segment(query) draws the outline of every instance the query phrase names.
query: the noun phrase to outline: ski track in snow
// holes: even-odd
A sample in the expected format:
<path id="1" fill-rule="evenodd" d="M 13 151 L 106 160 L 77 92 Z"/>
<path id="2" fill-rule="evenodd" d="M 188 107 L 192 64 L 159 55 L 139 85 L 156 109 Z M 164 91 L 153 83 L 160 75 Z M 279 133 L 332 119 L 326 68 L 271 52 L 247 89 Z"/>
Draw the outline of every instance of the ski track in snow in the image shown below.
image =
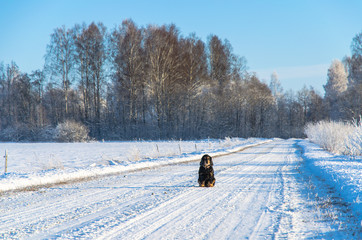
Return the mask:
<path id="1" fill-rule="evenodd" d="M 36 191 L 5 193 L 0 199 L 0 238 L 7 239 L 190 239 L 359 239 L 358 229 L 351 227 L 356 224 L 356 220 L 346 204 L 341 200 L 334 204 L 328 200 L 337 198 L 323 182 L 313 177 L 304 164 L 296 144 L 297 140 L 276 140 L 271 142 L 244 150 L 230 155 L 214 158 L 214 165 L 216 184 L 214 188 L 200 188 L 197 184 L 199 162 L 171 165 L 96 179 L 91 181 L 61 185 L 49 188 L 42 188 Z"/>

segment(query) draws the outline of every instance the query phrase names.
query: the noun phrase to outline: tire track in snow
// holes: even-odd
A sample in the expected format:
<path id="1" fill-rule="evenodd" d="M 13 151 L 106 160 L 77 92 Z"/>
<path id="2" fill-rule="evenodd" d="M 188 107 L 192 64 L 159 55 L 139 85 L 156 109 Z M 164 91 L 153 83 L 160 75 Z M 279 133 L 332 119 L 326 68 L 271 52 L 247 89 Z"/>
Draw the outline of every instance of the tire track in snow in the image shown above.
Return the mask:
<path id="1" fill-rule="evenodd" d="M 225 198 L 224 200 L 228 206 L 234 206 L 228 210 L 227 213 L 221 216 L 214 228 L 210 230 L 206 238 L 212 238 L 212 236 L 225 236 L 225 238 L 232 238 L 245 221 L 246 218 L 250 218 L 248 213 L 258 201 L 260 197 L 260 192 L 264 182 L 260 178 L 256 178 L 244 173 L 250 173 L 255 172 L 257 168 L 263 164 L 262 161 L 257 162 L 261 157 L 261 155 L 257 155 L 227 170 L 224 174 L 226 179 L 222 179 L 224 183 L 228 183 L 231 178 L 226 176 L 232 174 L 240 176 L 231 182 L 242 187 L 240 189 L 231 191 L 231 198 Z M 262 153 L 264 158 L 271 152 L 274 146 L 269 146 Z M 268 201 L 260 201 L 264 204 L 270 202 Z M 240 199 L 244 199 L 241 205 L 240 203 Z M 240 212 L 244 213 L 244 215 L 240 216 Z M 240 230 L 245 232 L 245 229 Z"/>
<path id="2" fill-rule="evenodd" d="M 182 238 L 182 232 L 191 231 L 195 231 L 196 238 L 201 239 L 205 237 L 222 223 L 226 221 L 227 216 L 234 211 L 234 207 L 225 208 L 220 206 L 232 206 L 245 197 L 251 192 L 250 189 L 256 186 L 261 190 L 263 183 L 260 179 L 251 177 L 247 173 L 245 177 L 239 176 L 239 171 L 244 168 L 243 172 L 247 172 L 255 168 L 254 164 L 246 165 L 259 158 L 264 154 L 270 152 L 275 146 L 268 146 L 270 147 L 260 149 L 260 153 L 254 153 L 247 155 L 246 159 L 238 163 L 235 160 L 222 170 L 216 173 L 217 183 L 214 188 L 198 188 L 190 190 L 187 194 L 184 193 L 148 212 L 110 232 L 100 238 L 103 239 L 111 239 L 121 235 L 124 238 L 141 239 L 145 237 L 150 238 L 157 236 L 157 231 L 162 231 L 162 235 L 168 238 Z M 173 235 L 175 232 L 174 226 L 179 226 L 179 222 L 183 222 L 187 225 L 181 229 L 181 234 Z M 191 227 L 196 223 L 201 224 L 199 223 L 206 222 L 204 227 L 210 226 L 208 228 L 192 229 Z M 249 201 L 248 206 L 253 205 L 255 199 L 258 199 L 258 192 L 253 195 L 253 198 L 248 197 Z M 222 216 L 217 214 L 218 207 L 223 212 Z M 248 178 L 250 182 L 245 184 L 245 178 Z M 247 207 L 244 212 L 250 212 Z M 217 166 L 218 159 L 214 159 Z M 228 205 L 224 205 L 224 203 L 231 203 Z M 231 175 L 230 172 L 237 172 Z M 212 218 L 212 222 L 207 221 Z M 257 163 L 258 166 L 263 163 Z"/>
<path id="3" fill-rule="evenodd" d="M 122 233 L 122 237 L 136 239 L 142 238 L 144 236 L 161 227 L 172 219 L 179 217 L 180 212 L 184 212 L 183 217 L 188 214 L 192 214 L 188 210 L 194 207 L 199 203 L 200 199 L 199 192 L 195 190 L 189 190 L 188 192 L 184 192 L 170 200 L 165 202 L 145 213 L 140 215 L 135 218 L 128 221 L 124 224 L 103 236 L 98 239 L 108 239 L 117 237 L 121 233 Z M 203 195 L 201 199 L 206 199 L 213 193 L 210 191 Z M 124 232 L 127 234 L 123 234 Z M 128 234 L 129 236 L 125 235 Z"/>
<path id="4" fill-rule="evenodd" d="M 6 223 L 7 219 L 15 219 L 12 223 L 4 224 L 0 228 L 0 236 L 12 235 L 15 236 L 19 235 L 20 236 L 24 235 L 23 229 L 26 229 L 26 234 L 30 234 L 38 232 L 40 230 L 47 230 L 65 223 L 65 226 L 70 227 L 69 222 L 73 221 L 77 221 L 84 216 L 90 215 L 104 210 L 105 206 L 111 206 L 116 196 L 116 192 L 102 189 L 98 189 L 95 191 L 85 195 L 83 191 L 80 195 L 76 193 L 68 196 L 69 198 L 53 196 L 55 198 L 54 202 L 50 203 L 43 201 L 41 195 L 34 198 L 29 197 L 30 200 L 25 207 L 17 209 L 13 209 L 0 217 L 0 222 Z M 98 198 L 97 202 L 89 202 L 89 199 L 93 199 L 94 197 Z M 48 192 L 53 191 L 50 188 Z M 37 195 L 39 193 L 33 193 Z"/>
<path id="5" fill-rule="evenodd" d="M 263 153 L 262 157 L 258 156 L 250 167 L 243 170 L 245 172 L 250 172 L 250 178 L 255 180 L 250 185 L 252 186 L 248 200 L 243 202 L 243 207 L 245 214 L 227 235 L 231 238 L 241 232 L 245 232 L 244 236 L 250 237 L 250 239 L 253 239 L 262 237 L 263 239 L 271 236 L 272 231 L 264 231 L 270 227 L 270 224 L 276 220 L 274 218 L 272 222 L 272 216 L 268 210 L 271 205 L 276 201 L 280 201 L 281 200 L 275 197 L 281 194 L 280 189 L 283 189 L 280 185 L 280 170 L 285 163 L 282 161 L 272 162 L 275 157 L 275 148 L 278 145 L 272 145 Z M 253 212 L 254 210 L 254 214 L 247 214 Z M 244 223 L 249 222 L 249 225 Z M 227 217 L 228 219 L 233 217 Z"/>
<path id="6" fill-rule="evenodd" d="M 93 216 L 95 220 L 101 216 L 112 213 L 112 209 L 123 209 L 122 215 L 130 215 L 126 212 L 133 212 L 128 209 L 127 202 L 130 201 L 136 205 L 140 202 L 140 206 L 143 210 L 145 200 L 150 194 L 139 190 L 147 188 L 146 183 L 133 184 L 134 187 L 128 185 L 120 188 L 118 186 L 102 187 L 94 187 L 92 182 L 86 183 L 78 183 L 73 187 L 69 185 L 63 188 L 58 188 L 44 189 L 40 192 L 32 192 L 13 194 L 9 194 L 10 199 L 12 197 L 16 200 L 18 195 L 24 195 L 27 200 L 27 204 L 19 208 L 9 206 L 7 210 L 2 210 L 3 215 L 0 216 L 1 228 L 0 233 L 0 237 L 10 236 L 17 237 L 28 235 L 42 231 L 49 232 L 75 228 L 77 224 L 81 225 L 85 221 L 90 221 Z M 123 177 L 111 177 L 105 180 L 106 184 L 110 181 L 124 180 Z M 161 186 L 166 184 L 164 179 L 156 179 L 155 185 Z M 14 223 L 7 223 L 8 219 L 12 219 Z M 48 195 L 47 199 L 42 195 Z M 65 198 L 63 194 L 69 195 Z M 52 201 L 48 201 L 51 197 Z M 116 198 L 121 195 L 121 198 Z M 20 204 L 18 202 L 13 204 Z"/>
<path id="7" fill-rule="evenodd" d="M 126 179 L 121 176 L 114 176 L 52 189 L 44 189 L 40 192 L 10 194 L 7 199 L 2 198 L 0 203 L 10 207 L 0 209 L 0 227 L 0 238 L 55 239 L 128 239 L 222 239 L 233 238 L 239 239 L 252 237 L 258 239 L 328 237 L 334 235 L 324 235 L 328 231 L 333 232 L 330 223 L 321 218 L 317 218 L 312 207 L 302 189 L 304 183 L 297 183 L 302 180 L 296 169 L 301 160 L 296 154 L 293 140 L 275 141 L 226 156 L 214 158 L 216 181 L 215 188 L 196 188 L 197 182 L 198 162 L 190 163 L 128 173 Z M 11 208 L 17 208 L 16 212 L 23 222 L 16 230 L 10 226 Z M 21 201 L 26 201 L 30 197 L 29 203 L 21 205 Z M 45 211 L 41 215 L 38 211 Z M 10 227 L 13 229 L 3 230 Z"/>
<path id="8" fill-rule="evenodd" d="M 108 233 L 104 238 L 109 239 L 114 237 L 121 232 L 131 231 L 132 238 L 133 239 L 137 239 L 137 236 L 140 236 L 150 234 L 158 229 L 162 228 L 170 219 L 176 219 L 180 211 L 187 213 L 182 216 L 182 221 L 191 220 L 195 220 L 195 211 L 191 211 L 192 209 L 197 209 L 197 207 L 195 208 L 193 202 L 196 201 L 200 204 L 204 202 L 211 202 L 202 200 L 207 199 L 209 194 L 200 196 L 199 192 L 200 188 L 189 190 L 196 193 L 195 197 L 188 196 L 189 193 L 182 192 L 183 195 L 178 196 L 173 200 L 159 207 L 155 210 L 153 209 L 151 213 L 146 213 L 138 218 L 131 221 L 120 227 L 112 232 Z M 170 217 L 164 218 L 164 216 L 158 220 L 157 224 L 153 223 L 152 227 L 145 227 L 150 219 L 155 219 L 160 213 L 160 209 L 175 208 L 172 206 L 167 205 L 176 203 L 178 207 L 178 205 L 184 205 L 181 208 L 177 207 L 177 210 L 171 211 L 176 214 L 174 214 Z M 231 195 L 227 191 L 224 195 L 222 192 L 226 189 L 222 188 L 220 194 L 213 193 L 217 198 L 210 198 L 217 203 L 222 202 L 215 200 L 220 199 L 224 200 L 226 199 L 225 195 Z M 242 163 L 235 163 L 231 163 L 222 170 L 216 171 L 216 175 L 222 172 L 227 171 L 233 168 L 238 167 L 238 164 L 244 164 Z M 138 219 L 142 219 L 142 223 L 138 224 L 141 226 L 139 228 L 134 230 L 130 230 L 131 227 L 135 228 L 134 223 L 140 220 Z M 261 157 L 259 155 L 257 156 L 250 155 L 244 162 L 253 160 L 257 157 Z M 224 180 L 230 182 L 234 182 L 239 178 L 231 177 Z M 208 216 L 208 211 L 214 209 L 214 206 L 204 205 L 209 208 L 204 215 Z M 218 160 L 214 158 L 215 164 L 217 164 Z M 268 151 L 274 147 L 267 147 Z M 180 198 L 185 200 L 180 203 Z M 218 183 L 213 189 L 217 189 Z M 134 231 L 138 234 L 133 235 Z M 261 151 L 265 152 L 265 148 Z M 204 188 L 200 190 L 204 192 Z M 121 237 L 125 237 L 123 233 Z M 184 209 L 191 209 L 187 211 Z M 170 210 L 165 211 L 168 213 Z M 197 215 L 201 215 L 198 212 Z M 190 204 L 190 199 L 192 200 Z"/>
<path id="9" fill-rule="evenodd" d="M 86 202 L 86 199 L 92 198 L 93 196 L 101 194 L 107 191 L 105 189 L 101 191 L 93 192 L 89 194 L 84 195 L 80 195 L 76 198 L 64 198 L 60 200 L 56 200 L 49 204 L 45 204 L 41 200 L 41 195 L 38 202 L 33 202 L 32 208 L 18 209 L 14 208 L 10 211 L 4 214 L 2 214 L 1 219 L 2 222 L 6 222 L 14 219 L 14 215 L 18 215 L 17 222 L 12 223 L 14 225 L 7 225 L 7 228 L 15 227 L 19 227 L 19 224 L 25 220 L 29 222 L 38 220 L 38 219 L 46 216 L 51 212 L 59 212 L 59 208 L 64 213 L 71 211 L 72 206 L 79 205 L 84 202 Z M 38 193 L 29 193 L 29 195 L 38 195 Z M 31 203 L 23 203 L 28 205 Z M 0 225 L 0 232 L 2 228 Z M 31 196 L 28 197 L 31 198 Z"/>

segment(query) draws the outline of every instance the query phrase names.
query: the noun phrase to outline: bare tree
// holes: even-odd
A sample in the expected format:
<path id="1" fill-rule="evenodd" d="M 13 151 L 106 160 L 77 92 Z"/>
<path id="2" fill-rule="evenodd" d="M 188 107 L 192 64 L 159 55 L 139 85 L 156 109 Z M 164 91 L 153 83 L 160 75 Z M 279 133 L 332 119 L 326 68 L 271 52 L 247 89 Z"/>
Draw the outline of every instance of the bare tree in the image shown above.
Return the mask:
<path id="1" fill-rule="evenodd" d="M 119 108 L 122 108 L 120 103 L 122 102 L 123 110 L 122 116 L 124 125 L 126 131 L 127 127 L 131 124 L 131 132 L 126 134 L 130 134 L 135 133 L 136 127 L 135 129 L 136 124 L 145 124 L 147 102 L 146 97 L 145 70 L 145 55 L 143 47 L 144 33 L 143 29 L 139 29 L 132 20 L 125 20 L 120 27 L 112 32 L 110 40 L 111 44 L 111 55 L 114 71 L 114 85 L 117 96 L 121 97 L 118 102 Z"/>
<path id="2" fill-rule="evenodd" d="M 16 80 L 20 75 L 20 71 L 17 65 L 13 62 L 11 64 L 6 67 L 6 71 L 5 84 L 4 89 L 5 89 L 4 93 L 6 96 L 5 107 L 6 111 L 5 115 L 6 123 L 7 126 L 11 126 L 16 123 L 16 103 L 15 105 L 16 99 L 16 94 L 14 94 L 14 87 Z"/>
<path id="3" fill-rule="evenodd" d="M 45 110 L 43 106 L 44 88 L 45 77 L 43 71 L 37 70 L 30 75 L 31 81 L 32 86 L 34 94 L 34 100 L 36 105 L 35 107 L 36 109 L 34 114 L 36 115 L 36 123 L 35 123 L 37 127 L 42 127 L 44 126 L 46 121 L 45 118 Z"/>
<path id="4" fill-rule="evenodd" d="M 80 77 L 79 85 L 82 95 L 84 114 L 84 119 L 87 125 L 91 125 L 91 133 L 100 138 L 101 132 L 101 106 L 104 83 L 104 66 L 106 58 L 106 49 L 105 45 L 106 29 L 103 24 L 99 23 L 98 24 L 92 23 L 88 26 L 84 25 L 82 27 L 76 26 L 75 28 L 77 33 L 75 43 L 77 55 L 76 56 L 76 60 Z"/>
<path id="5" fill-rule="evenodd" d="M 231 62 L 231 56 L 232 58 L 231 51 L 232 51 L 231 46 L 226 40 L 224 44 L 216 35 L 209 36 L 208 44 L 209 58 L 210 74 L 211 78 L 217 85 L 217 91 L 220 96 L 227 85 L 228 85 L 230 80 Z"/>
<path id="6" fill-rule="evenodd" d="M 64 122 L 63 113 L 63 109 L 62 105 L 64 98 L 63 91 L 60 89 L 54 86 L 51 82 L 46 85 L 45 90 L 43 97 L 43 105 L 45 109 L 46 117 L 49 121 L 51 126 L 57 126 L 59 123 Z"/>
<path id="7" fill-rule="evenodd" d="M 171 127 L 172 129 L 174 122 L 174 116 L 173 111 L 176 110 L 179 103 L 175 97 L 174 99 L 174 94 L 178 87 L 179 82 L 182 77 L 180 69 L 182 62 L 180 56 L 179 33 L 174 24 L 168 26 L 160 26 L 162 27 L 149 26 L 146 30 L 145 48 L 146 52 L 148 67 L 147 69 L 149 81 L 149 90 L 154 102 L 157 125 L 163 137 L 169 136 Z"/>
<path id="8" fill-rule="evenodd" d="M 248 124 L 250 131 L 248 135 L 258 137 L 270 137 L 271 123 L 269 120 L 272 111 L 274 103 L 274 99 L 272 95 L 271 91 L 266 84 L 260 82 L 260 81 L 257 77 L 252 75 L 250 79 L 247 84 L 247 108 Z"/>
<path id="9" fill-rule="evenodd" d="M 190 136 L 195 133 L 200 125 L 200 119 L 202 118 L 199 104 L 202 91 L 208 81 L 207 66 L 207 60 L 205 44 L 193 34 L 188 37 L 180 40 L 180 43 L 182 51 L 181 56 L 183 64 L 180 69 L 182 76 L 177 94 L 181 104 L 178 113 L 178 117 L 180 121 L 181 128 L 179 128 L 180 133 L 184 138 Z"/>
<path id="10" fill-rule="evenodd" d="M 349 86 L 347 96 L 345 103 L 348 109 L 347 113 L 349 118 L 354 118 L 356 119 L 362 115 L 362 93 L 361 95 L 362 89 L 362 31 L 353 38 L 351 45 L 352 57 L 348 60 L 349 74 Z"/>
<path id="11" fill-rule="evenodd" d="M 51 34 L 51 39 L 46 51 L 45 60 L 45 70 L 49 77 L 56 80 L 61 82 L 61 84 L 64 96 L 64 118 L 68 117 L 68 99 L 69 91 L 72 80 L 71 75 L 71 71 L 73 70 L 74 62 L 75 47 L 74 42 L 74 31 L 71 29 L 66 29 L 64 25 L 60 28 L 55 29 L 53 34 Z"/>
<path id="12" fill-rule="evenodd" d="M 36 71 L 29 75 L 20 72 L 15 63 L 8 65 L 0 64 L 0 131 L 0 139 L 36 140 L 36 128 L 49 129 L 46 139 L 53 139 L 48 135 L 54 133 L 56 126 L 66 121 L 81 123 L 89 129 L 90 136 L 98 139 L 171 138 L 195 138 L 236 136 L 247 137 L 302 137 L 304 124 L 309 121 L 317 121 L 326 117 L 325 106 L 322 102 L 322 97 L 313 89 L 305 87 L 297 93 L 283 91 L 276 73 L 272 74 L 269 86 L 262 82 L 253 74 L 248 73 L 246 58 L 234 54 L 230 43 L 211 34 L 205 43 L 194 34 L 187 37 L 181 36 L 175 25 L 149 26 L 140 28 L 131 20 L 125 20 L 108 35 L 106 28 L 100 23 L 76 25 L 71 29 L 63 27 L 54 30 L 47 48 L 44 71 Z M 334 61 L 329 70 L 324 103 L 338 99 L 338 106 L 331 109 L 338 109 L 337 118 L 351 118 L 361 114 L 362 70 L 362 35 L 358 34 L 353 40 L 351 47 L 353 56 L 345 59 L 346 73 L 343 64 Z M 110 75 L 113 81 L 106 81 Z M 108 68 L 112 74 L 108 75 Z"/>
<path id="13" fill-rule="evenodd" d="M 1 63 L 0 61 L 0 129 L 2 129 L 6 126 L 5 115 L 7 114 L 6 111 L 6 102 L 7 98 L 6 93 L 6 71 L 5 66 L 2 61 Z"/>

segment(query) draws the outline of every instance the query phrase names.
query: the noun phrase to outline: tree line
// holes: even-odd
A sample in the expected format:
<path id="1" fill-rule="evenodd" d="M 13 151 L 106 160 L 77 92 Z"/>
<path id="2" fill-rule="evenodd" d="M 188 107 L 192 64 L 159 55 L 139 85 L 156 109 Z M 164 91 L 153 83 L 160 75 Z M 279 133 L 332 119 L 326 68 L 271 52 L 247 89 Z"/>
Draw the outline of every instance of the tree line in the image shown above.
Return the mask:
<path id="1" fill-rule="evenodd" d="M 271 74 L 270 84 L 261 81 L 255 74 L 248 71 L 246 59 L 234 53 L 231 44 L 215 35 L 210 35 L 205 42 L 195 35 L 182 36 L 175 25 L 170 25 L 138 27 L 132 20 L 126 20 L 109 32 L 102 23 L 96 23 L 77 25 L 71 28 L 61 27 L 54 30 L 46 49 L 44 68 L 30 73 L 22 73 L 15 63 L 0 64 L 0 141 L 46 141 L 50 139 L 54 129 L 64 122 L 71 121 L 79 123 L 87 127 L 92 138 L 110 140 L 141 139 L 185 139 L 239 137 L 304 137 L 303 128 L 307 122 L 320 120 L 328 118 L 349 119 L 361 113 L 362 52 L 361 33 L 353 40 L 352 57 L 344 59 L 343 64 L 344 73 L 347 80 L 345 87 L 340 87 L 339 75 L 334 74 L 336 67 L 332 64 L 328 74 L 328 80 L 325 86 L 326 94 L 324 98 L 313 89 L 305 87 L 296 93 L 283 91 L 276 73 Z"/>

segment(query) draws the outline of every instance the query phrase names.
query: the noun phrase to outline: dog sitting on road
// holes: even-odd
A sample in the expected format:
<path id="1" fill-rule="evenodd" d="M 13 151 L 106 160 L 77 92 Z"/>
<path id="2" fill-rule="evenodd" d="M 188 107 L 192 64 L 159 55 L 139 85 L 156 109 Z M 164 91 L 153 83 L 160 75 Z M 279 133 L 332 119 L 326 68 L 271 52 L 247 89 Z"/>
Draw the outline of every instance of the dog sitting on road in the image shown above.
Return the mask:
<path id="1" fill-rule="evenodd" d="M 199 175 L 198 182 L 200 187 L 213 187 L 215 184 L 214 172 L 213 167 L 213 162 L 211 156 L 210 156 L 206 154 L 201 158 L 199 171 Z"/>

